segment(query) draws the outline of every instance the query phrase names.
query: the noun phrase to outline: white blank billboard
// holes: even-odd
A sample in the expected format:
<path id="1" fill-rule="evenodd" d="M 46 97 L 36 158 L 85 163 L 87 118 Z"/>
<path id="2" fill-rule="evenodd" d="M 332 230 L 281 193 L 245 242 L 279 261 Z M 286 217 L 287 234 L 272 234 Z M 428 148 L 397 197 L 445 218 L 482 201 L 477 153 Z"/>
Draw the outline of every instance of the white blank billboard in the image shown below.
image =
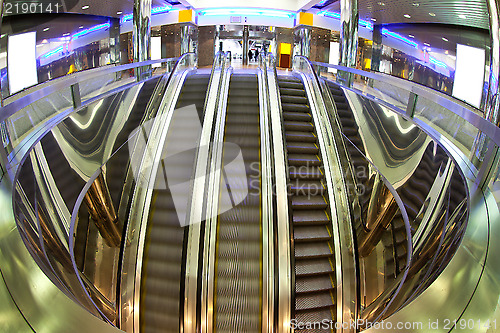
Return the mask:
<path id="1" fill-rule="evenodd" d="M 456 68 L 452 96 L 469 103 L 474 106 L 479 108 L 481 100 L 484 82 L 485 60 L 485 50 L 460 44 L 457 45 Z"/>
<path id="2" fill-rule="evenodd" d="M 8 64 L 8 75 L 10 94 L 13 94 L 26 88 L 38 84 L 36 58 L 36 32 L 30 32 L 16 35 L 12 35 L 8 37 L 8 48 L 7 52 Z"/>

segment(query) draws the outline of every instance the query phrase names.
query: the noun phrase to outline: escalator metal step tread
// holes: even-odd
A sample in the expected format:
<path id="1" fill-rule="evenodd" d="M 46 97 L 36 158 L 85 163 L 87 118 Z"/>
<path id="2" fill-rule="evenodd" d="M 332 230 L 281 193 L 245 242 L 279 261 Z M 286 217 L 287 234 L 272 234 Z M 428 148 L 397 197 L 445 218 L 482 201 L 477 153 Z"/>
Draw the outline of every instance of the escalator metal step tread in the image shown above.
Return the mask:
<path id="1" fill-rule="evenodd" d="M 293 214 L 292 220 L 295 226 L 306 225 L 322 224 L 326 224 L 330 221 L 324 210 L 319 211 L 317 210 L 301 210 L 299 211 L 294 211 Z"/>
<path id="2" fill-rule="evenodd" d="M 161 262 L 155 261 L 151 261 L 147 261 L 148 266 L 145 268 L 147 276 L 154 276 L 158 278 L 165 278 L 171 280 L 176 280 L 180 279 L 181 265 L 181 260 L 168 262 L 166 261 Z"/>
<path id="3" fill-rule="evenodd" d="M 297 294 L 310 293 L 320 292 L 325 291 L 333 290 L 334 288 L 332 281 L 329 275 L 320 275 L 322 276 L 303 277 L 296 279 L 296 283 L 295 288 Z"/>
<path id="4" fill-rule="evenodd" d="M 172 314 L 162 309 L 162 312 L 148 311 L 143 314 L 144 318 L 144 332 L 149 332 L 153 333 L 160 332 L 164 333 L 167 332 L 174 332 L 168 329 L 179 326 L 179 317 Z M 142 328 L 140 332 L 143 332 Z"/>
<path id="5" fill-rule="evenodd" d="M 292 209 L 294 210 L 317 209 L 326 209 L 328 205 L 324 197 L 322 196 L 310 196 L 306 195 L 304 196 L 293 196 L 292 199 Z"/>
<path id="6" fill-rule="evenodd" d="M 317 155 L 309 154 L 288 154 L 288 161 L 290 165 L 298 165 L 317 166 L 321 166 L 322 162 L 321 161 Z"/>
<path id="7" fill-rule="evenodd" d="M 245 311 L 245 315 L 234 316 L 230 316 L 226 314 L 218 314 L 218 317 L 215 323 L 216 332 L 221 333 L 233 333 L 235 332 L 234 328 L 237 327 L 238 328 L 237 332 L 244 332 L 242 333 L 251 332 L 259 332 L 260 325 L 260 316 L 254 315 Z"/>
<path id="8" fill-rule="evenodd" d="M 303 105 L 307 105 L 308 101 L 307 97 L 305 96 L 285 95 L 283 95 L 282 93 L 281 98 L 282 103 L 291 104 Z"/>
<path id="9" fill-rule="evenodd" d="M 319 310 L 313 311 L 300 311 L 295 314 L 295 318 L 297 322 L 306 323 L 314 323 L 321 322 L 325 319 L 329 321 L 335 318 L 332 314 L 332 310 L 330 309 Z M 321 332 L 330 331 L 329 330 L 296 330 L 294 331 L 307 332 Z"/>
<path id="10" fill-rule="evenodd" d="M 290 183 L 290 191 L 294 194 L 298 196 L 315 196 L 319 195 L 320 196 L 325 193 L 326 189 L 321 181 L 313 180 L 306 180 L 296 179 Z"/>
<path id="11" fill-rule="evenodd" d="M 286 82 L 281 80 L 279 80 L 278 83 L 279 87 L 282 88 L 300 89 L 303 89 L 303 85 L 301 82 L 291 81 Z"/>
<path id="12" fill-rule="evenodd" d="M 286 131 L 285 136 L 287 143 L 296 142 L 315 142 L 318 140 L 317 139 L 316 135 L 312 132 L 291 131 Z"/>
<path id="13" fill-rule="evenodd" d="M 227 117 L 226 122 L 226 126 L 229 126 L 241 124 L 243 126 L 258 126 L 260 120 L 258 115 L 253 114 L 249 113 L 250 114 L 231 114 L 233 115 Z"/>
<path id="14" fill-rule="evenodd" d="M 303 167 L 295 168 L 289 168 L 289 174 L 291 179 L 320 179 L 324 178 L 324 175 L 322 171 L 319 167 L 313 167 L 301 166 Z"/>
<path id="15" fill-rule="evenodd" d="M 300 227 L 294 227 L 294 240 L 297 242 L 325 241 L 330 240 L 331 237 L 326 227 L 324 226 L 304 226 Z"/>
<path id="16" fill-rule="evenodd" d="M 223 279 L 222 281 L 218 281 L 217 287 L 221 295 L 227 295 L 234 294 L 245 295 L 245 297 L 250 297 L 250 298 L 254 297 L 258 294 L 260 287 L 260 281 L 254 280 L 246 281 L 242 280 L 234 281 L 230 279 Z"/>
<path id="17" fill-rule="evenodd" d="M 318 258 L 320 259 L 308 260 L 300 260 L 296 261 L 295 269 L 295 273 L 297 278 L 304 276 L 310 276 L 328 274 L 334 273 L 330 263 L 328 259 L 324 258 Z"/>
<path id="18" fill-rule="evenodd" d="M 298 112 L 292 112 L 286 111 L 288 112 L 283 112 L 283 119 L 291 121 L 301 121 L 308 122 L 312 121 L 312 117 L 310 113 Z"/>
<path id="19" fill-rule="evenodd" d="M 182 253 L 178 253 L 178 244 L 171 244 L 165 241 L 164 243 L 152 246 L 152 245 L 149 246 L 148 255 L 148 261 L 155 261 L 159 262 L 166 261 L 173 261 L 177 262 L 181 261 L 182 257 Z"/>
<path id="20" fill-rule="evenodd" d="M 286 145 L 288 152 L 292 153 L 305 154 L 316 154 L 320 151 L 316 143 L 306 142 L 290 142 L 286 144 Z"/>
<path id="21" fill-rule="evenodd" d="M 283 112 L 288 111 L 293 112 L 297 112 L 310 113 L 310 111 L 311 111 L 309 106 L 305 104 L 298 104 L 288 103 L 282 102 L 281 104 Z"/>
<path id="22" fill-rule="evenodd" d="M 331 294 L 328 290 L 328 292 L 313 294 L 306 294 L 302 295 L 300 294 L 296 295 L 295 302 L 295 307 L 296 311 L 322 308 L 326 308 L 334 306 L 334 302 Z"/>
<path id="23" fill-rule="evenodd" d="M 306 93 L 304 89 L 286 88 L 280 88 L 280 95 L 295 96 L 306 96 Z"/>
<path id="24" fill-rule="evenodd" d="M 289 121 L 285 120 L 284 122 L 284 126 L 286 130 L 297 131 L 312 132 L 314 131 L 314 127 L 311 122 L 299 121 Z"/>
<path id="25" fill-rule="evenodd" d="M 295 256 L 296 260 L 309 259 L 323 257 L 332 257 L 333 255 L 332 251 L 329 246 L 328 242 L 316 242 L 312 243 L 299 243 L 295 244 Z"/>
<path id="26" fill-rule="evenodd" d="M 219 226 L 219 237 L 221 237 L 227 241 L 258 241 L 260 238 L 260 228 L 258 224 L 252 223 L 229 223 L 235 220 L 232 220 L 227 223 Z M 259 218 L 259 215 L 255 215 L 247 220 L 252 221 Z M 233 214 L 236 216 L 240 216 L 245 213 L 241 210 L 244 213 L 238 214 Z"/>

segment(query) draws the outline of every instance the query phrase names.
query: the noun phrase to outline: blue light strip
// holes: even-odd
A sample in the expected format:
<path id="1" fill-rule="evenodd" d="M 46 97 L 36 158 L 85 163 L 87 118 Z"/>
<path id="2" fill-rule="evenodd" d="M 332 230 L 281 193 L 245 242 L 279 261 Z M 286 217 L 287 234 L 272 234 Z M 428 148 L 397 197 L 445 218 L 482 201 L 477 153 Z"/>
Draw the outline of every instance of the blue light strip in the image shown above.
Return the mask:
<path id="1" fill-rule="evenodd" d="M 328 17 L 341 20 L 341 14 L 336 12 L 321 11 L 316 14 L 318 15 Z M 373 24 L 370 22 L 363 20 L 359 19 L 359 25 L 360 25 L 370 30 L 371 31 L 373 31 Z"/>
<path id="2" fill-rule="evenodd" d="M 287 18 L 291 18 L 295 17 L 295 13 L 293 12 L 278 10 L 269 9 L 249 8 L 215 8 L 211 9 L 206 9 L 198 11 L 198 14 L 202 16 L 228 15 L 248 15 L 276 17 Z"/>
<path id="3" fill-rule="evenodd" d="M 429 61 L 437 66 L 445 68 L 449 67 L 445 64 L 445 63 L 438 60 L 433 57 L 429 56 Z"/>
<path id="4" fill-rule="evenodd" d="M 72 35 L 71 39 L 73 40 L 90 33 L 96 31 L 103 29 L 106 29 L 110 27 L 110 22 L 98 25 L 97 25 L 87 29 L 85 29 L 79 32 Z"/>
<path id="5" fill-rule="evenodd" d="M 418 49 L 418 44 L 404 37 L 389 30 L 385 28 L 382 28 L 381 33 L 386 36 L 389 36 L 404 42 L 413 47 L 417 49 Z"/>
<path id="6" fill-rule="evenodd" d="M 151 11 L 151 15 L 161 14 L 163 13 L 167 13 L 172 10 L 172 6 L 168 5 L 169 6 L 156 7 L 152 8 Z M 133 18 L 133 14 L 126 14 L 121 17 L 120 22 L 123 23 L 129 21 L 131 21 Z"/>
<path id="7" fill-rule="evenodd" d="M 63 51 L 64 47 L 64 45 L 62 45 L 57 48 L 53 50 L 48 52 L 41 56 L 41 57 L 46 58 L 47 58 L 58 53 Z"/>

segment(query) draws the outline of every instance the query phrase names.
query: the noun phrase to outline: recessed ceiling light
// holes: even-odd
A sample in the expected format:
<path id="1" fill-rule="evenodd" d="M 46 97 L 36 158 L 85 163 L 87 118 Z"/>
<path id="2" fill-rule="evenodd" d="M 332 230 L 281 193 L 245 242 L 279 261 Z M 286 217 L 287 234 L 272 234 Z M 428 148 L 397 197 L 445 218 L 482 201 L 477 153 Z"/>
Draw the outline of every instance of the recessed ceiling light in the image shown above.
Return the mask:
<path id="1" fill-rule="evenodd" d="M 466 15 L 462 14 L 458 15 L 458 17 L 462 19 L 466 19 Z"/>
<path id="2" fill-rule="evenodd" d="M 422 43 L 426 46 L 429 46 L 430 48 L 430 44 L 428 43 Z"/>
<path id="3" fill-rule="evenodd" d="M 47 27 L 43 29 L 44 32 L 49 30 L 51 28 Z"/>
<path id="4" fill-rule="evenodd" d="M 412 17 L 408 14 L 404 14 L 404 17 L 409 19 L 410 18 Z"/>
<path id="5" fill-rule="evenodd" d="M 82 5 L 82 10 L 85 10 L 89 8 L 89 5 L 84 5 L 83 7 Z"/>
<path id="6" fill-rule="evenodd" d="M 378 5 L 383 6 L 385 6 L 385 3 L 383 2 L 378 2 Z"/>
<path id="7" fill-rule="evenodd" d="M 122 14 L 122 11 L 119 11 L 115 14 L 120 15 Z"/>
<path id="8" fill-rule="evenodd" d="M 433 17 L 437 16 L 436 15 L 435 13 L 429 12 L 429 15 Z"/>
<path id="9" fill-rule="evenodd" d="M 449 40 L 447 38 L 443 37 L 442 36 L 442 40 L 448 42 Z"/>
<path id="10" fill-rule="evenodd" d="M 419 5 L 419 3 L 413 3 L 412 5 L 416 7 L 420 6 Z"/>
<path id="11" fill-rule="evenodd" d="M 67 36 L 71 34 L 68 32 L 69 33 L 64 33 L 63 36 Z"/>
<path id="12" fill-rule="evenodd" d="M 445 54 L 449 54 L 449 51 L 447 50 L 446 49 Z"/>
<path id="13" fill-rule="evenodd" d="M 2 34 L 0 37 L 0 38 L 4 38 L 6 35 L 7 34 Z"/>
<path id="14" fill-rule="evenodd" d="M 414 38 L 414 35 L 409 34 L 408 36 L 411 38 Z"/>
<path id="15" fill-rule="evenodd" d="M 79 26 L 79 29 L 83 29 L 83 26 Z"/>
<path id="16" fill-rule="evenodd" d="M 375 22 L 376 21 L 378 21 L 374 18 L 371 18 L 371 20 Z"/>

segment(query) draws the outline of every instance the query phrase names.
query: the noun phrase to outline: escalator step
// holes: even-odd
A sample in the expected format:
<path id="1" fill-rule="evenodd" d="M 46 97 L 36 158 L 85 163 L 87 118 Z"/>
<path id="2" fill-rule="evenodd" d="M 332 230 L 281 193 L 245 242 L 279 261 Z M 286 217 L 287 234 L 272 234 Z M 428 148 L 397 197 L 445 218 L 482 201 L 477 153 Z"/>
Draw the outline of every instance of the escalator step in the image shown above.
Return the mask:
<path id="1" fill-rule="evenodd" d="M 325 209 L 327 208 L 327 204 L 323 196 L 293 196 L 292 199 L 292 209 L 295 210 L 320 209 Z"/>
<path id="2" fill-rule="evenodd" d="M 296 286 L 295 284 L 297 294 L 310 293 L 325 291 L 333 290 L 334 288 L 331 278 L 327 275 L 321 275 L 319 276 L 307 277 L 303 277 L 296 280 Z"/>
<path id="3" fill-rule="evenodd" d="M 282 103 L 282 109 L 285 113 L 285 111 L 299 112 L 310 113 L 310 108 L 308 105 L 302 104 L 296 104 L 286 103 Z"/>
<path id="4" fill-rule="evenodd" d="M 335 315 L 332 315 L 332 310 L 335 314 L 335 309 L 324 309 L 325 310 L 305 311 L 300 311 L 295 314 L 295 319 L 296 317 L 297 322 L 306 323 L 319 323 L 325 320 L 330 320 L 335 319 Z M 313 329 L 295 330 L 295 332 L 310 333 L 322 333 L 329 332 L 329 329 L 321 329 Z"/>
<path id="5" fill-rule="evenodd" d="M 311 114 L 307 113 L 299 112 L 283 112 L 283 118 L 284 120 L 295 121 L 299 121 L 308 122 L 312 121 L 312 117 Z"/>
<path id="6" fill-rule="evenodd" d="M 285 81 L 280 79 L 278 83 L 279 87 L 282 88 L 301 89 L 303 89 L 304 88 L 302 82 L 296 81 Z"/>
<path id="7" fill-rule="evenodd" d="M 281 98 L 282 103 L 291 104 L 307 105 L 308 101 L 306 96 L 301 96 L 287 95 L 283 95 L 282 93 Z"/>
<path id="8" fill-rule="evenodd" d="M 314 131 L 314 127 L 311 122 L 295 121 L 286 121 L 285 119 L 284 124 L 285 130 L 296 131 L 312 132 Z"/>
<path id="9" fill-rule="evenodd" d="M 314 133 L 310 132 L 289 131 L 286 131 L 285 136 L 287 142 L 316 142 L 317 138 Z"/>
<path id="10" fill-rule="evenodd" d="M 285 88 L 281 88 L 280 91 L 280 95 L 295 96 L 306 96 L 306 93 L 304 89 Z"/>
<path id="11" fill-rule="evenodd" d="M 290 189 L 292 193 L 298 196 L 302 195 L 311 197 L 312 196 L 320 196 L 324 194 L 326 190 L 323 183 L 321 181 L 309 180 L 302 180 L 298 179 L 290 183 Z"/>
<path id="12" fill-rule="evenodd" d="M 304 211 L 294 211 L 292 219 L 295 226 L 306 225 L 311 225 L 326 224 L 330 221 L 324 210 L 319 211 L 317 210 L 313 210 L 309 211 L 305 210 Z"/>
<path id="13" fill-rule="evenodd" d="M 319 153 L 319 149 L 315 143 L 305 143 L 295 142 L 291 142 L 286 144 L 288 153 L 299 154 L 317 154 Z"/>
<path id="14" fill-rule="evenodd" d="M 307 154 L 288 154 L 288 161 L 290 165 L 298 165 L 317 166 L 321 166 L 322 162 L 321 161 L 317 155 Z"/>
<path id="15" fill-rule="evenodd" d="M 320 242 L 316 243 L 299 243 L 295 244 L 295 260 L 306 259 L 316 258 L 323 257 L 332 257 L 333 255 L 332 251 L 329 246 L 327 242 Z"/>
<path id="16" fill-rule="evenodd" d="M 319 167 L 312 167 L 303 166 L 299 167 L 290 167 L 289 170 L 289 174 L 291 179 L 320 179 L 324 178 L 324 175 Z"/>
<path id="17" fill-rule="evenodd" d="M 313 294 L 303 294 L 305 295 L 300 294 L 296 295 L 295 304 L 295 308 L 297 311 L 313 309 L 324 308 L 330 307 L 334 305 L 334 300 L 333 302 L 332 296 L 330 292 L 323 292 L 325 293 Z"/>
<path id="18" fill-rule="evenodd" d="M 308 260 L 300 260 L 296 261 L 295 270 L 296 277 L 321 275 L 333 273 L 333 270 L 329 260 L 324 258 L 318 258 L 320 259 Z"/>
<path id="19" fill-rule="evenodd" d="M 304 242 L 321 241 L 325 241 L 330 240 L 331 237 L 326 227 L 326 226 L 305 226 L 301 227 L 296 227 L 294 230 L 294 240 L 297 242 Z"/>

